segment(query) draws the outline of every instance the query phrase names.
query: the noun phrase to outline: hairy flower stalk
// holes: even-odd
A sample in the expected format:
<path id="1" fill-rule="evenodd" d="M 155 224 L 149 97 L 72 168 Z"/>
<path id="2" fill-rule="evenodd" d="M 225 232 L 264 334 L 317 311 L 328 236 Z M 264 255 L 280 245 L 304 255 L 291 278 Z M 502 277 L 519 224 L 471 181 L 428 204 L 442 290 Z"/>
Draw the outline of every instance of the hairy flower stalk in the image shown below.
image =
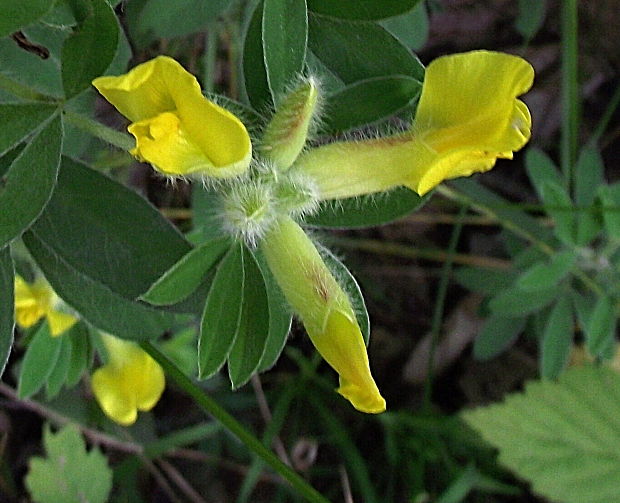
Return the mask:
<path id="1" fill-rule="evenodd" d="M 323 261 L 314 245 L 302 229 L 290 218 L 283 216 L 267 234 L 261 244 L 261 248 L 276 279 L 291 306 L 301 319 L 314 345 L 322 356 L 340 375 L 340 386 L 337 391 L 350 401 L 357 410 L 368 413 L 379 413 L 385 411 L 386 405 L 371 375 L 365 344 L 349 299 Z"/>
<path id="2" fill-rule="evenodd" d="M 392 136 L 362 141 L 338 142 L 307 151 L 296 161 L 294 169 L 313 178 L 317 184 L 321 199 L 339 199 L 389 190 L 403 184 L 422 196 L 445 179 L 466 176 L 491 169 L 498 158 L 512 158 L 514 152 L 523 147 L 530 138 L 531 117 L 525 103 L 515 98 L 526 92 L 532 85 L 534 72 L 530 64 L 520 57 L 483 50 L 437 58 L 428 66 L 415 119 L 409 131 Z"/>

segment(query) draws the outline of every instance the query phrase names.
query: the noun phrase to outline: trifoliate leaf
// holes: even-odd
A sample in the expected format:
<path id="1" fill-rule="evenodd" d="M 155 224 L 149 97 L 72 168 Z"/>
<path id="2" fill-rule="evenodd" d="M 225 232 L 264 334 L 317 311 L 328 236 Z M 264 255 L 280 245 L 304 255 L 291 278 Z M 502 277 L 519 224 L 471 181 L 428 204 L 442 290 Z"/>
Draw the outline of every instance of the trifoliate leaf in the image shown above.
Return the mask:
<path id="1" fill-rule="evenodd" d="M 566 503 L 608 503 L 616 500 L 620 491 L 620 375 L 606 368 L 585 367 L 572 369 L 566 372 L 556 381 L 546 380 L 528 383 L 524 393 L 510 395 L 503 403 L 468 411 L 463 414 L 465 420 L 488 441 L 499 449 L 499 461 L 532 483 L 533 490 L 548 498 Z"/>
<path id="2" fill-rule="evenodd" d="M 105 503 L 112 487 L 112 472 L 108 466 L 105 456 L 96 448 L 86 451 L 84 442 L 77 428 L 73 426 L 68 426 L 54 434 L 46 427 L 43 440 L 47 457 L 34 457 L 30 459 L 29 472 L 26 478 L 26 485 L 35 503 Z"/>

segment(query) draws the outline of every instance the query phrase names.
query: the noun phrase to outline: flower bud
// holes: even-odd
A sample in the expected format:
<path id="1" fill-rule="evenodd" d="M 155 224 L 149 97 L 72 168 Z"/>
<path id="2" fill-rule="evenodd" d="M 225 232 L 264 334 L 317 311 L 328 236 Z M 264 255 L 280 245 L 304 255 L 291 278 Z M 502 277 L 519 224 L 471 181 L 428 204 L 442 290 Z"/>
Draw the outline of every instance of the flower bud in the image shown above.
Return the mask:
<path id="1" fill-rule="evenodd" d="M 290 217 L 283 217 L 268 231 L 261 243 L 261 247 L 270 268 L 290 305 L 302 321 L 312 342 L 327 363 L 340 374 L 340 386 L 337 391 L 351 402 L 356 409 L 368 413 L 379 413 L 385 411 L 385 402 L 378 389 L 370 372 L 368 356 L 362 335 L 349 299 L 323 261 L 314 245 L 301 228 Z"/>
<path id="2" fill-rule="evenodd" d="M 316 113 L 319 94 L 315 79 L 309 79 L 298 86 L 287 95 L 283 99 L 279 105 L 276 112 L 267 126 L 261 144 L 261 152 L 264 157 L 274 163 L 278 169 L 284 170 L 290 167 L 298 157 L 306 142 L 313 117 Z"/>

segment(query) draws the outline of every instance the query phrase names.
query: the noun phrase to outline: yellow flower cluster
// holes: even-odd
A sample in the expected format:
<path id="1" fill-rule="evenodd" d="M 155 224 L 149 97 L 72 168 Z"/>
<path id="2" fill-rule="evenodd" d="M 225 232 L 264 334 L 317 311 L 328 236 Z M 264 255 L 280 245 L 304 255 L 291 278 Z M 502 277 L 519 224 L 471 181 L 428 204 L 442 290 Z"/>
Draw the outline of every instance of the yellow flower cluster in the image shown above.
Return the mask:
<path id="1" fill-rule="evenodd" d="M 264 177 L 257 180 L 249 169 L 252 148 L 249 135 L 239 119 L 202 96 L 196 79 L 171 58 L 159 57 L 138 66 L 125 75 L 95 79 L 94 85 L 117 109 L 132 121 L 129 130 L 136 138 L 135 156 L 167 175 L 193 175 L 231 178 L 245 195 L 239 200 L 253 200 L 246 214 L 251 221 L 244 229 L 265 226 L 250 236 L 249 242 L 258 242 L 277 281 L 291 306 L 302 321 L 315 347 L 340 376 L 339 392 L 361 412 L 378 413 L 385 410 L 385 403 L 371 375 L 365 344 L 349 298 L 324 262 L 312 241 L 294 220 L 296 199 L 276 205 L 275 217 L 269 214 L 273 199 L 297 190 L 297 199 L 308 207 L 320 200 L 340 199 L 389 190 L 398 186 L 407 186 L 422 196 L 445 179 L 469 175 L 491 169 L 498 158 L 509 158 L 529 140 L 531 120 L 527 106 L 516 98 L 529 89 L 533 80 L 533 68 L 521 58 L 496 52 L 476 51 L 437 59 L 428 66 L 415 119 L 409 130 L 393 136 L 366 140 L 337 142 L 303 151 L 318 98 L 318 88 L 311 78 L 282 100 L 260 143 L 260 152 L 273 171 L 275 189 L 265 188 Z M 236 221 L 244 216 L 244 207 L 242 203 L 234 206 Z M 254 200 L 245 193 L 253 188 L 257 187 Z"/>
<path id="2" fill-rule="evenodd" d="M 91 383 L 94 394 L 103 411 L 113 420 L 123 425 L 129 425 L 136 421 L 138 410 L 148 411 L 157 403 L 165 387 L 164 373 L 160 366 L 146 353 L 134 343 L 122 340 L 107 334 L 101 334 L 108 357 L 108 363 L 94 372 Z M 52 337 L 59 336 L 66 332 L 78 321 L 78 317 L 59 310 L 65 308 L 63 301 L 58 297 L 49 284 L 41 277 L 30 285 L 21 276 L 15 276 L 15 318 L 18 325 L 23 328 L 29 328 L 43 318 L 47 319 Z"/>

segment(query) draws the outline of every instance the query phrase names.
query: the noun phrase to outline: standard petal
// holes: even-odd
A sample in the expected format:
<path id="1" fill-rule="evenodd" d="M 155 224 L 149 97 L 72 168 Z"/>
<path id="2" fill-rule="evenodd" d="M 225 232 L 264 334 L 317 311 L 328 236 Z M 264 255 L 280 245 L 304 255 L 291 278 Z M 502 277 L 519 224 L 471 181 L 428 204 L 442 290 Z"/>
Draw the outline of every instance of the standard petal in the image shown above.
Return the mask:
<path id="1" fill-rule="evenodd" d="M 53 337 L 58 336 L 62 334 L 68 330 L 77 322 L 77 318 L 72 315 L 51 309 L 45 314 L 50 327 L 50 332 Z"/>
<path id="2" fill-rule="evenodd" d="M 534 71 L 530 64 L 522 58 L 504 53 L 484 51 L 474 51 L 465 53 L 441 57 L 431 62 L 426 71 L 423 88 L 415 118 L 414 131 L 429 132 L 436 130 L 446 148 L 462 145 L 466 141 L 491 142 L 503 139 L 507 129 L 517 128 L 511 123 L 517 103 L 516 97 L 524 93 L 532 86 Z M 513 148 L 504 148 L 499 150 L 508 150 Z"/>
<path id="3" fill-rule="evenodd" d="M 135 67 L 127 73 L 119 76 L 104 76 L 93 80 L 93 86 L 122 114 L 134 122 L 153 117 L 163 112 L 176 110 L 176 106 L 171 88 L 177 86 L 184 88 L 193 88 L 194 92 L 200 93 L 200 88 L 195 78 L 173 59 L 165 56 L 159 56 Z"/>
<path id="4" fill-rule="evenodd" d="M 177 88 L 175 98 L 178 114 L 189 136 L 211 162 L 214 168 L 206 170 L 207 175 L 217 177 L 229 177 L 243 173 L 249 165 L 252 155 L 252 149 L 250 137 L 244 125 L 236 116 L 208 100 L 199 93 L 189 92 L 189 88 Z"/>
<path id="5" fill-rule="evenodd" d="M 133 424 L 137 418 L 137 413 L 136 398 L 131 389 L 131 383 L 125 382 L 123 370 L 111 365 L 107 365 L 98 369 L 93 373 L 91 381 L 91 386 L 96 399 L 102 409 L 106 415 L 119 424 L 126 426 Z"/>
<path id="6" fill-rule="evenodd" d="M 15 275 L 15 316 L 17 324 L 23 328 L 29 328 L 38 322 L 48 311 L 53 293 L 50 286 L 45 282 L 40 280 L 30 285 L 19 276 Z"/>
<path id="7" fill-rule="evenodd" d="M 160 399 L 165 387 L 165 377 L 161 366 L 146 353 L 139 348 L 139 353 L 135 355 L 134 359 L 126 368 L 126 381 L 133 383 L 133 389 L 135 396 L 136 407 L 142 411 L 148 411 L 152 409 Z"/>
<path id="8" fill-rule="evenodd" d="M 137 410 L 146 411 L 152 409 L 158 401 L 165 387 L 165 378 L 162 368 L 144 351 L 135 343 L 117 338 L 108 334 L 100 334 L 108 354 L 108 363 L 96 371 L 93 375 L 92 383 L 93 391 L 104 412 L 113 420 L 123 425 L 131 425 L 137 418 Z"/>

